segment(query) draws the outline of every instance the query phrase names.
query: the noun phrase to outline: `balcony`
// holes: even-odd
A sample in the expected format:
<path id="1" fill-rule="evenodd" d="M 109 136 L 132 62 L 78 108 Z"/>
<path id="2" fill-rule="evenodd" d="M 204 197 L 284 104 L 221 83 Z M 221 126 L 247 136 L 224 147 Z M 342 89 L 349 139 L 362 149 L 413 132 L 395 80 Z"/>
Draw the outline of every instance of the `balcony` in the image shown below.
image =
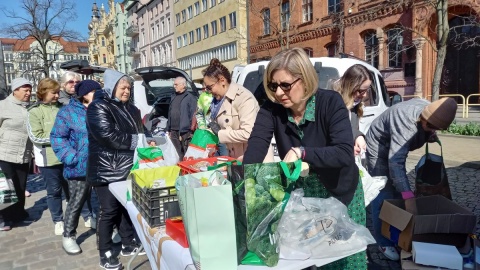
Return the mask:
<path id="1" fill-rule="evenodd" d="M 128 56 L 132 56 L 139 55 L 140 53 L 139 49 L 134 47 L 130 47 L 129 51 L 127 53 Z"/>
<path id="2" fill-rule="evenodd" d="M 133 25 L 129 26 L 126 30 L 126 35 L 130 37 L 134 37 L 139 34 L 139 29 L 137 25 Z"/>

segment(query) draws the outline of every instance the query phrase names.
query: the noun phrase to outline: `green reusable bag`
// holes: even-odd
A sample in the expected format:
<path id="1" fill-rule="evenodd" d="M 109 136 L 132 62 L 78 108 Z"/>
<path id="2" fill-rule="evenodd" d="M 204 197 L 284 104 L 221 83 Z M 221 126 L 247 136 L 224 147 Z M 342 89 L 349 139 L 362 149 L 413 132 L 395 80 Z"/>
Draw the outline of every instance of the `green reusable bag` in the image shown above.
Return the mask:
<path id="1" fill-rule="evenodd" d="M 163 162 L 164 159 L 162 150 L 158 147 L 152 146 L 153 147 L 137 148 L 135 149 L 136 160 L 131 170 L 148 168 L 152 168 L 159 167 L 164 165 Z"/>
<path id="2" fill-rule="evenodd" d="M 228 173 L 228 179 L 233 182 L 234 188 L 233 192 L 235 209 L 238 255 L 244 259 L 240 260 L 242 264 L 259 265 L 259 259 L 266 265 L 271 267 L 277 265 L 279 257 L 275 233 L 284 209 L 289 198 L 289 193 L 294 189 L 295 181 L 299 178 L 301 170 L 301 159 L 293 163 L 280 162 L 252 164 L 244 164 L 243 167 L 235 165 L 229 166 Z M 249 252 L 246 254 L 247 248 Z"/>
<path id="3" fill-rule="evenodd" d="M 194 134 L 190 142 L 187 150 L 184 156 L 184 160 L 197 159 L 210 157 L 208 156 L 216 151 L 217 145 L 219 141 L 218 137 L 211 132 L 207 130 L 197 129 Z"/>
<path id="4" fill-rule="evenodd" d="M 193 261 L 197 269 L 214 270 L 237 269 L 237 254 L 235 236 L 235 226 L 231 186 L 230 182 L 225 179 L 220 172 L 216 171 L 199 172 L 178 177 L 176 184 L 177 193 L 190 250 Z M 208 181 L 208 186 L 201 186 L 206 181 Z"/>

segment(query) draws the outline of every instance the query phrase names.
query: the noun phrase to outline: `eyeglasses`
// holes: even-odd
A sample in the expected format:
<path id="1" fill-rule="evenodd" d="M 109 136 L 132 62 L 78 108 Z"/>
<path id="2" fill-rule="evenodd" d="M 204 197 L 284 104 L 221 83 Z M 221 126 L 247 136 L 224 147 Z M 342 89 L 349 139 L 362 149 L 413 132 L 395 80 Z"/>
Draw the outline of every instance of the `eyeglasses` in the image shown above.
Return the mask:
<path id="1" fill-rule="evenodd" d="M 76 83 L 74 84 L 76 84 L 80 82 L 80 81 L 79 81 L 70 80 L 66 82 L 70 84 Z"/>
<path id="2" fill-rule="evenodd" d="M 292 87 L 296 82 L 300 80 L 300 78 L 295 79 L 292 83 L 288 83 L 284 82 L 278 84 L 278 83 L 269 82 L 267 85 L 267 86 L 269 89 L 271 91 L 275 93 L 279 87 L 285 92 L 286 92 L 290 91 Z"/>
<path id="3" fill-rule="evenodd" d="M 371 89 L 371 86 L 366 89 L 359 89 L 355 91 L 355 93 L 359 93 L 357 94 L 362 95 L 364 94 Z"/>
<path id="4" fill-rule="evenodd" d="M 213 86 L 219 82 L 217 80 L 216 82 L 210 85 L 206 85 L 205 88 L 207 91 L 211 91 Z"/>

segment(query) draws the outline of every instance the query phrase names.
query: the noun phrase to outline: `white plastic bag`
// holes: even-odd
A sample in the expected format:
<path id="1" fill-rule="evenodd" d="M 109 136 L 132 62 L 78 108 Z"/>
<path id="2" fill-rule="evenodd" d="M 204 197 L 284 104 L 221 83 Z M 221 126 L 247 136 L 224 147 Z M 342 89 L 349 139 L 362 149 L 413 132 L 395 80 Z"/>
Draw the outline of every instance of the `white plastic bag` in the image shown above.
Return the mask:
<path id="1" fill-rule="evenodd" d="M 296 189 L 292 193 L 279 224 L 277 232 L 280 245 L 280 258 L 285 259 L 320 259 L 343 256 L 348 256 L 365 249 L 367 245 L 376 242 L 367 228 L 354 222 L 348 215 L 348 211 L 346 206 L 336 199 L 332 197 L 326 199 L 309 197 L 303 197 L 304 193 L 303 189 Z"/>
<path id="2" fill-rule="evenodd" d="M 179 157 L 175 147 L 172 142 L 168 135 L 167 136 L 165 133 L 161 135 L 152 137 L 155 139 L 156 145 L 158 147 L 162 150 L 164 162 L 162 163 L 166 166 L 172 166 L 176 165 L 179 161 Z"/>
<path id="3" fill-rule="evenodd" d="M 3 172 L 0 169 L 0 210 L 2 210 L 18 202 L 18 198 L 15 190 L 14 185 L 11 179 L 7 179 Z"/>
<path id="4" fill-rule="evenodd" d="M 385 186 L 387 181 L 388 180 L 386 176 L 381 176 L 373 177 L 368 173 L 367 169 L 363 167 L 359 158 L 356 158 L 356 164 L 359 169 L 360 176 L 362 181 L 363 191 L 364 189 L 365 206 L 368 206 L 372 200 L 376 198 L 380 192 Z"/>
<path id="5" fill-rule="evenodd" d="M 133 164 L 136 164 L 138 161 L 137 149 L 140 148 L 144 148 L 149 147 L 148 142 L 147 142 L 145 134 L 141 133 L 139 133 L 138 136 L 137 146 L 136 147 L 133 160 Z"/>

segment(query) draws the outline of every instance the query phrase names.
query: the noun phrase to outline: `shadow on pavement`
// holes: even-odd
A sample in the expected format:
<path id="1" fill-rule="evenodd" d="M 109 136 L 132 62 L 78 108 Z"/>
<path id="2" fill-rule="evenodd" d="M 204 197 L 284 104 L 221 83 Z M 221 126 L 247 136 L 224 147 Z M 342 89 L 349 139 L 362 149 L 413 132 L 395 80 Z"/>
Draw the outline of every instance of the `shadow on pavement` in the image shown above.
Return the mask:
<path id="1" fill-rule="evenodd" d="M 96 230 L 92 229 L 89 230 L 77 236 L 77 243 L 80 245 L 91 236 L 94 235 L 92 236 L 96 237 Z"/>

